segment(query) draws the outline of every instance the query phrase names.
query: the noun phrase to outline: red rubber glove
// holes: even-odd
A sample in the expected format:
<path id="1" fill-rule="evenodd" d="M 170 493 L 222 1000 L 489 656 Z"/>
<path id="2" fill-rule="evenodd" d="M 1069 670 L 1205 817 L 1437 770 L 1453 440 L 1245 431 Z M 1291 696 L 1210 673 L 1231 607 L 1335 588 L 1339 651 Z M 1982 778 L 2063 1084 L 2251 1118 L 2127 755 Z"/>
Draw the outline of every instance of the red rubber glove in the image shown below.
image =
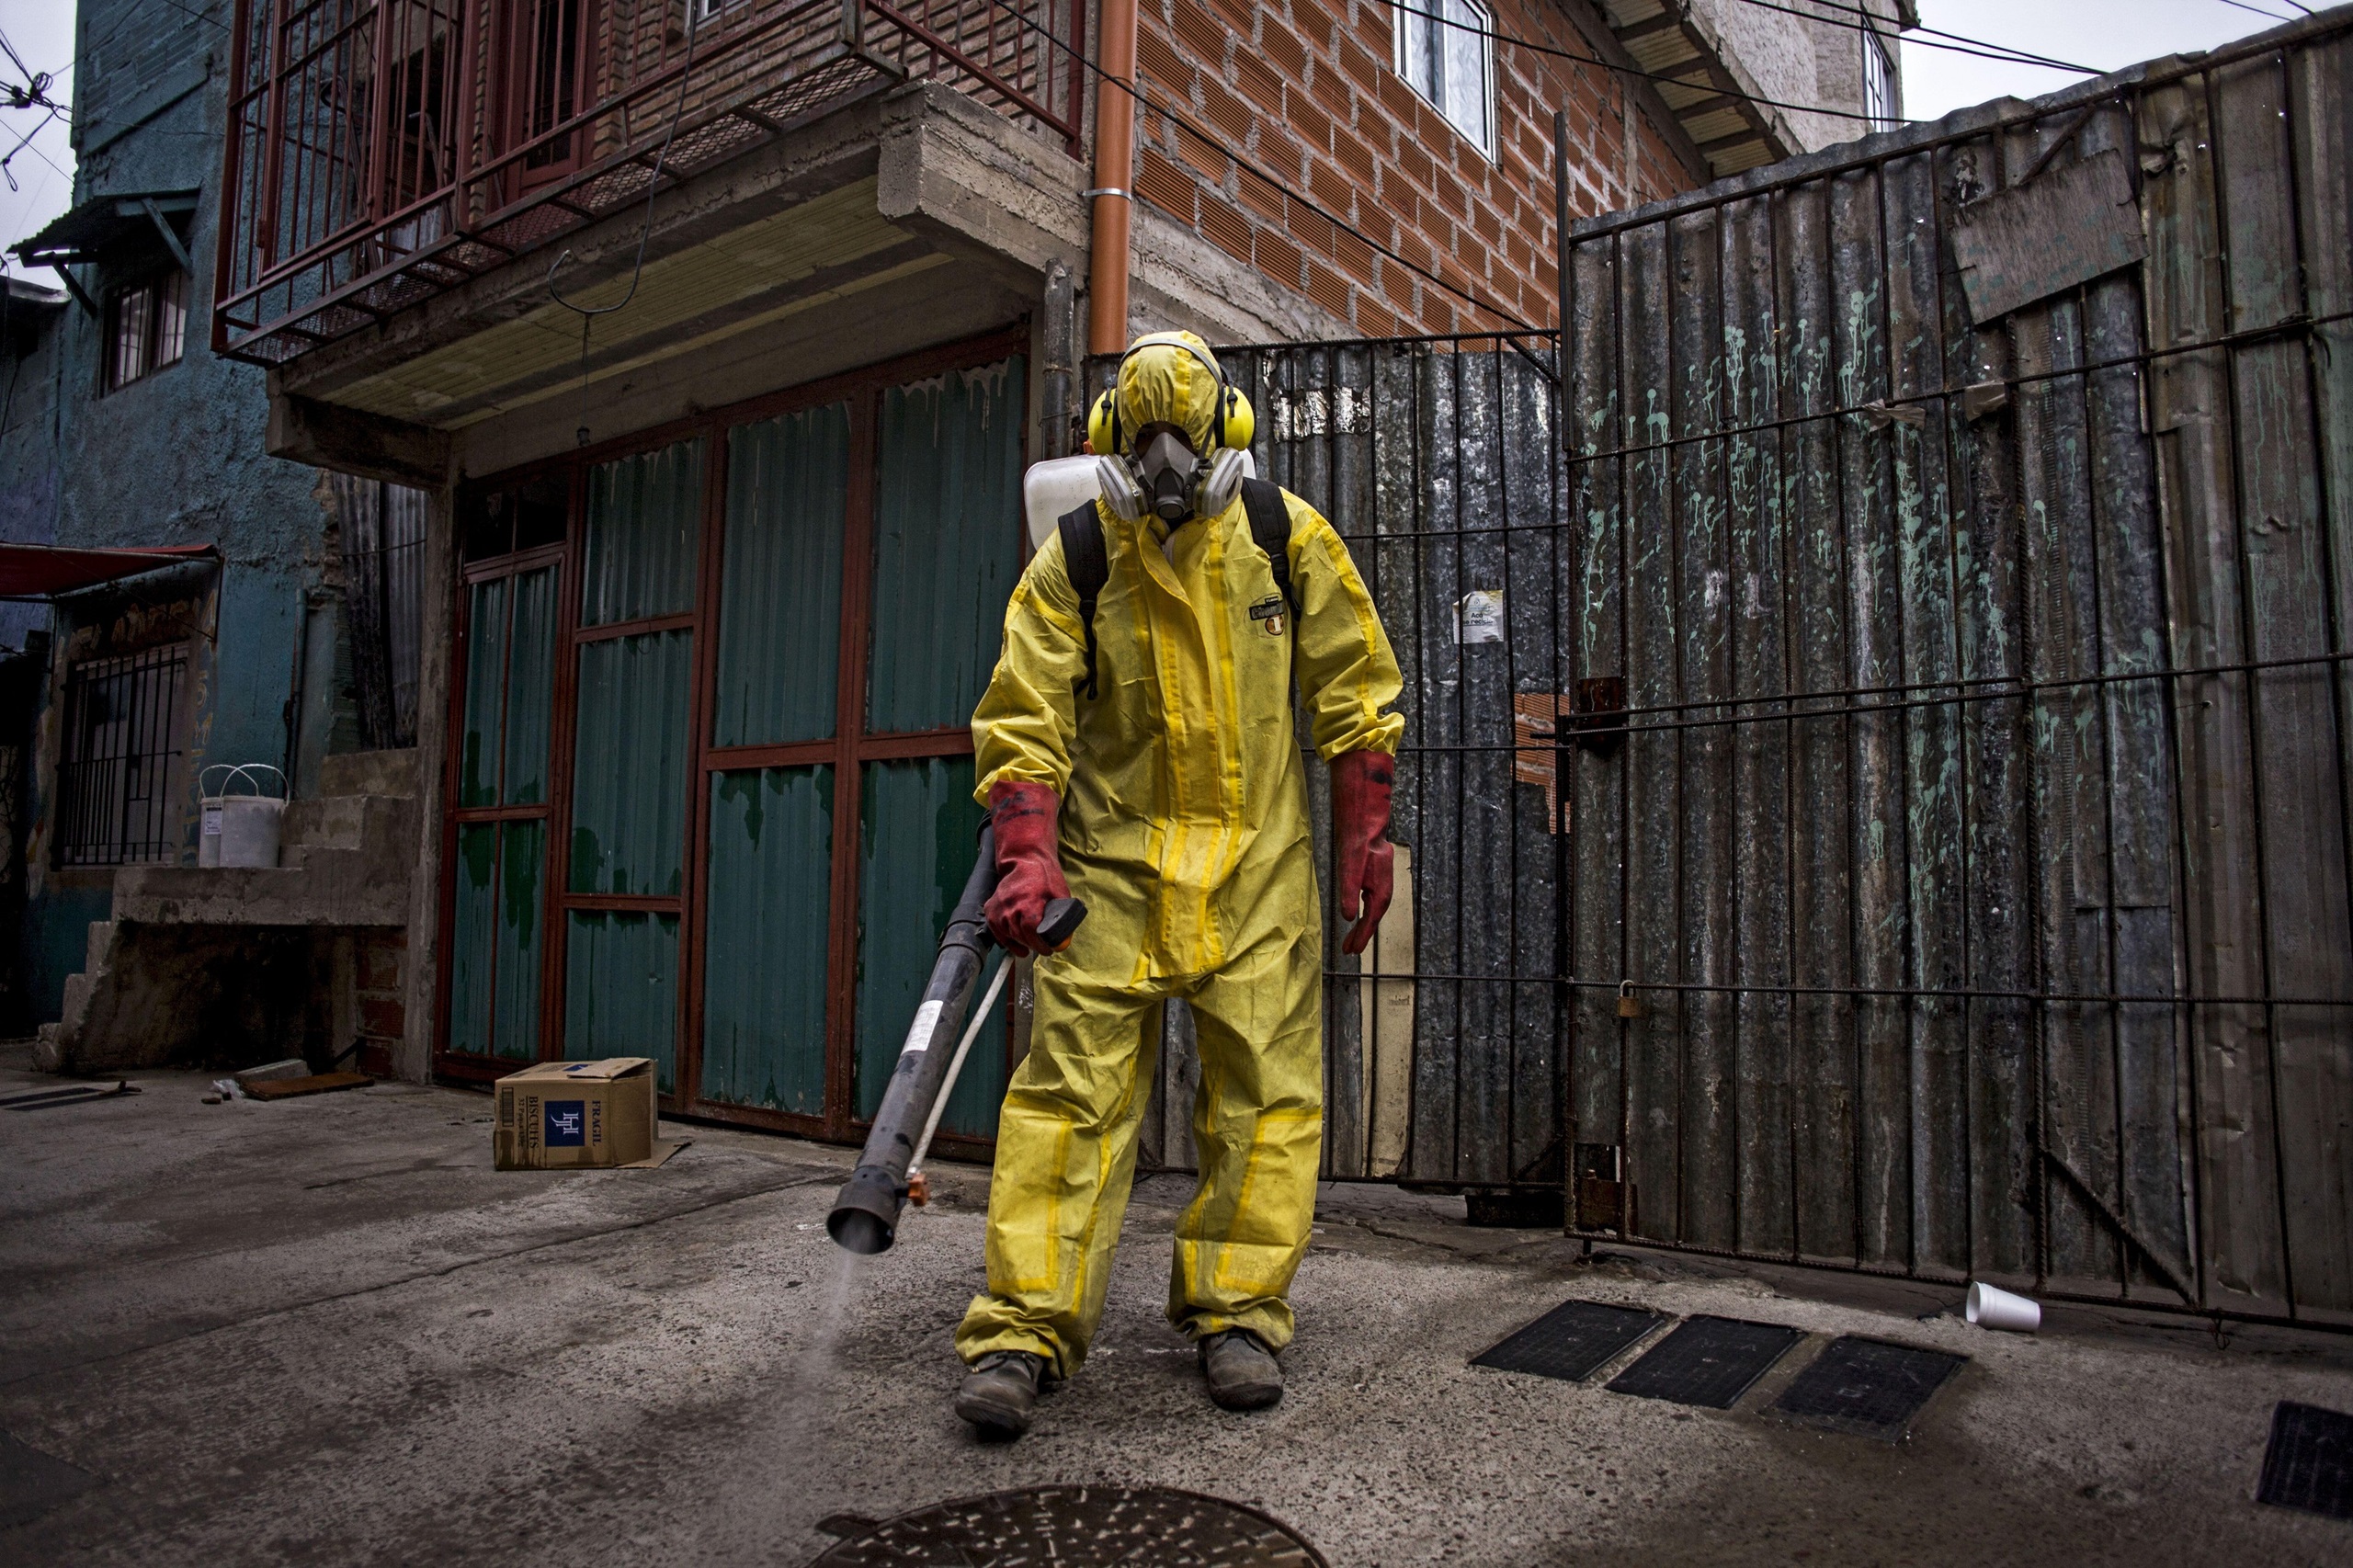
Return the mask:
<path id="1" fill-rule="evenodd" d="M 1376 926 L 1390 905 L 1393 892 L 1393 852 L 1388 840 L 1394 770 L 1392 758 L 1377 751 L 1360 750 L 1335 757 L 1331 768 L 1337 906 L 1341 920 L 1352 923 L 1341 945 L 1344 954 L 1360 954 L 1369 944 Z"/>
<path id="2" fill-rule="evenodd" d="M 1012 954 L 1041 954 L 1051 950 L 1038 937 L 1037 927 L 1050 901 L 1070 896 L 1059 861 L 1057 831 L 1059 798 L 1051 789 L 1035 782 L 1004 780 L 992 786 L 989 798 L 1000 881 L 983 908 L 986 920 L 998 943 Z"/>

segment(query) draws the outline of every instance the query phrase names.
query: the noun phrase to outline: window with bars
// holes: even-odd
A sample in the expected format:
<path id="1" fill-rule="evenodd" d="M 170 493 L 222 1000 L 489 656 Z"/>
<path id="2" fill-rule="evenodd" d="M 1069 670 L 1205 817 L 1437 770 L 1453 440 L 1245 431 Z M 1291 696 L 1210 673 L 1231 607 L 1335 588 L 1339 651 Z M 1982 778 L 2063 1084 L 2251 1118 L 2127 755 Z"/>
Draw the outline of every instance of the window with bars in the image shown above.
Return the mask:
<path id="1" fill-rule="evenodd" d="M 183 358 L 187 312 L 187 273 L 176 270 L 119 289 L 108 296 L 105 320 L 107 352 L 103 366 L 102 392 L 114 392 Z"/>
<path id="2" fill-rule="evenodd" d="M 79 661 L 69 670 L 64 704 L 65 725 L 59 769 L 56 860 L 62 866 L 103 866 L 175 859 L 178 852 L 185 694 L 188 645 L 180 643 L 123 655 Z"/>
<path id="3" fill-rule="evenodd" d="M 535 142 L 522 160 L 528 176 L 551 176 L 576 166 L 577 133 L 551 134 L 571 119 L 581 104 L 586 71 L 587 31 L 583 0 L 515 0 L 511 13 L 516 132 L 518 142 Z"/>
<path id="4" fill-rule="evenodd" d="M 1475 0 L 1431 0 L 1427 6 L 1398 6 L 1394 29 L 1396 70 L 1466 138 L 1492 158 L 1495 147 L 1495 119 L 1492 87 L 1491 13 Z"/>

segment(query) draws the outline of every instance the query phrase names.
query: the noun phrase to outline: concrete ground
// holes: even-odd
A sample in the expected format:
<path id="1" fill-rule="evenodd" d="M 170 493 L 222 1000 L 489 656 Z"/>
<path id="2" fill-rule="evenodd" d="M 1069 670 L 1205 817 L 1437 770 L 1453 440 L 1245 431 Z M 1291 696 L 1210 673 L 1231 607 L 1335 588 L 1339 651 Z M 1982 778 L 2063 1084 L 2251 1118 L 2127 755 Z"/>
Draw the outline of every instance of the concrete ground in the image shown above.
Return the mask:
<path id="1" fill-rule="evenodd" d="M 982 1446 L 950 1415 L 951 1332 L 980 1271 L 984 1170 L 938 1166 L 939 1202 L 909 1221 L 896 1250 L 847 1274 L 822 1228 L 846 1152 L 708 1127 L 665 1128 L 695 1142 L 658 1171 L 494 1174 L 486 1095 L 392 1085 L 289 1102 L 202 1107 L 198 1074 L 150 1073 L 136 1096 L 0 1118 L 0 1554 L 6 1563 L 804 1563 L 832 1542 L 817 1522 L 840 1513 L 877 1517 L 996 1488 L 1075 1481 L 1176 1486 L 1255 1504 L 1302 1532 L 1338 1568 L 1424 1563 L 2353 1563 L 2353 1526 L 2253 1502 L 2273 1403 L 2284 1397 L 2353 1411 L 2353 1339 L 2320 1335 L 2056 1308 L 2040 1337 L 1993 1335 L 1959 1320 L 1955 1290 L 1625 1253 L 1589 1261 L 1556 1234 L 1468 1229 L 1455 1202 L 1370 1188 L 1330 1188 L 1296 1295 L 1303 1334 L 1287 1359 L 1292 1392 L 1275 1412 L 1238 1417 L 1207 1403 L 1189 1352 L 1161 1319 L 1168 1233 L 1185 1185 L 1164 1176 L 1140 1186 L 1097 1356 L 1018 1445 Z M 1571 1296 L 1885 1336 L 1970 1357 L 1901 1446 L 1793 1427 L 1757 1412 L 1805 1358 L 1794 1354 L 1733 1413 L 1703 1412 L 1466 1364 L 1502 1335 Z M 58 1082 L 0 1068 L 0 1094 Z"/>

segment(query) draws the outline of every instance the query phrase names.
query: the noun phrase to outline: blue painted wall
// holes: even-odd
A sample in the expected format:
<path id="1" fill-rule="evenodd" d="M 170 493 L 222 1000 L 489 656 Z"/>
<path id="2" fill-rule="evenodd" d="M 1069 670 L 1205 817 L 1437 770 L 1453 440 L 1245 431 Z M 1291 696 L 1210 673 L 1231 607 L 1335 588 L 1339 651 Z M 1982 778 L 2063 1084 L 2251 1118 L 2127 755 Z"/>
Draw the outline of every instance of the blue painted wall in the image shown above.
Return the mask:
<path id="1" fill-rule="evenodd" d="M 221 549 L 216 647 L 198 638 L 191 669 L 187 856 L 193 858 L 194 778 L 210 761 L 284 761 L 305 594 L 319 582 L 324 540 L 316 470 L 267 456 L 265 372 L 211 354 L 210 321 L 230 56 L 230 0 L 82 0 L 77 21 L 76 204 L 108 195 L 197 187 L 202 193 L 187 244 L 197 268 L 189 282 L 187 348 L 180 362 L 108 396 L 97 396 L 101 327 L 78 307 L 66 312 L 56 345 L 56 540 L 64 544 L 212 543 Z M 87 923 L 108 916 L 109 894 L 37 867 L 20 944 L 28 994 L 38 1019 L 56 1018 L 64 979 L 82 967 Z M 112 281 L 103 267 L 82 267 L 80 277 L 94 297 Z M 36 811 L 51 809 L 54 774 L 41 770 Z M 72 634 L 72 616 L 60 613 L 58 646 Z"/>

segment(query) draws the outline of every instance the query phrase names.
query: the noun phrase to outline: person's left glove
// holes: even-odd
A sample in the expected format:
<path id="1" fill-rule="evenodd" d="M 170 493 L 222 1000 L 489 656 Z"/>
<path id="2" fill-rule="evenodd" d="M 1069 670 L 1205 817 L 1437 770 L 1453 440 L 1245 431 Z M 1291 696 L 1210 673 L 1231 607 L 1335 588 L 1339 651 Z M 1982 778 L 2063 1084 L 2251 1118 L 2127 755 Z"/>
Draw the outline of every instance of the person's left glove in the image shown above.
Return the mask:
<path id="1" fill-rule="evenodd" d="M 1041 954 L 1060 949 L 1048 948 L 1037 933 L 1048 903 L 1070 896 L 1058 855 L 1059 798 L 1053 790 L 1037 782 L 1001 780 L 991 787 L 989 801 L 999 880 L 984 907 L 984 916 L 996 941 L 1011 954 Z"/>
<path id="2" fill-rule="evenodd" d="M 1394 770 L 1393 758 L 1378 751 L 1358 750 L 1334 758 L 1331 768 L 1337 912 L 1341 919 L 1352 923 L 1341 945 L 1344 954 L 1361 954 L 1393 895 L 1393 851 L 1386 837 L 1390 824 Z"/>

